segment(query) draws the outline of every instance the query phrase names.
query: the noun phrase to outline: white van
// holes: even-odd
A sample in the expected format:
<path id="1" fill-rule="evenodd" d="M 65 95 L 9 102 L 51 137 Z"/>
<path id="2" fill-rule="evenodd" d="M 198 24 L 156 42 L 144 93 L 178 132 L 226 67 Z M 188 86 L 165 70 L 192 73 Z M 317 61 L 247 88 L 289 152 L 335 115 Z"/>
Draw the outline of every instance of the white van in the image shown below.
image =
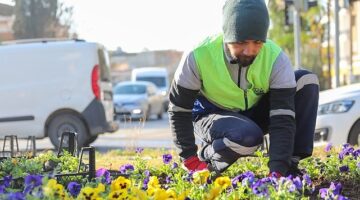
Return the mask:
<path id="1" fill-rule="evenodd" d="M 169 77 L 167 69 L 162 67 L 144 67 L 140 68 L 136 68 L 132 70 L 131 79 L 133 81 L 146 81 L 154 83 L 158 88 L 163 97 L 164 103 L 164 110 L 167 110 L 167 107 L 169 103 L 168 96 L 167 98 L 169 87 Z"/>
<path id="2" fill-rule="evenodd" d="M 17 135 L 19 139 L 31 136 L 39 138 L 49 137 L 54 146 L 58 147 L 61 134 L 65 131 L 74 131 L 78 133 L 78 146 L 87 145 L 95 140 L 99 134 L 106 132 L 113 132 L 119 128 L 113 120 L 112 84 L 110 78 L 110 70 L 108 54 L 102 45 L 78 40 L 55 41 L 49 40 L 30 41 L 26 41 L 2 43 L 0 47 L 0 137 L 7 135 Z"/>

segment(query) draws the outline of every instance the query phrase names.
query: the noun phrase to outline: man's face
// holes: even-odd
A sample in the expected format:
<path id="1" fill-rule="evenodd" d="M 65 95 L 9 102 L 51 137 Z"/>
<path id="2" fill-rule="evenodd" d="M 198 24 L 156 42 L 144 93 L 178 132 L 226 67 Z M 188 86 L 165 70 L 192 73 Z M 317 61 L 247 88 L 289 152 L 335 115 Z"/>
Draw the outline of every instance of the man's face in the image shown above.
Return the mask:
<path id="1" fill-rule="evenodd" d="M 238 63 L 243 66 L 248 66 L 252 64 L 263 45 L 263 42 L 258 40 L 246 40 L 242 42 L 230 43 L 226 43 L 227 46 L 229 50 L 231 58 L 231 63 L 233 64 Z"/>

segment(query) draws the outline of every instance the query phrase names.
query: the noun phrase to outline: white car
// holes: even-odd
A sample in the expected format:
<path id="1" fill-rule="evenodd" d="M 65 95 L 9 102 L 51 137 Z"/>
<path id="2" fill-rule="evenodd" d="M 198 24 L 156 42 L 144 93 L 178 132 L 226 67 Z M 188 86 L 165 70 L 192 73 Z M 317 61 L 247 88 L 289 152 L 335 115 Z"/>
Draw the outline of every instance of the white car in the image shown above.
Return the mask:
<path id="1" fill-rule="evenodd" d="M 345 143 L 349 143 L 353 145 L 360 145 L 360 84 L 354 84 L 352 85 L 346 86 L 320 92 L 319 105 L 318 110 L 318 114 L 316 124 L 316 128 L 314 138 L 315 145 L 322 145 L 329 142 L 335 145 L 339 145 Z"/>
<path id="2" fill-rule="evenodd" d="M 143 67 L 141 68 L 136 68 L 132 70 L 131 79 L 133 81 L 146 81 L 154 83 L 163 97 L 164 110 L 167 110 L 169 102 L 168 97 L 168 92 L 170 83 L 169 80 L 169 75 L 166 67 Z"/>
<path id="3" fill-rule="evenodd" d="M 59 141 L 63 132 L 72 131 L 78 133 L 78 146 L 86 146 L 92 142 L 101 134 L 107 132 L 115 132 L 118 128 L 118 124 L 113 119 L 112 83 L 111 83 L 109 58 L 106 50 L 101 44 L 79 40 L 67 40 L 63 41 L 46 39 L 16 41 L 0 44 L 0 138 L 9 135 L 15 135 L 19 138 L 25 138 L 32 136 L 39 138 L 49 137 L 55 147 L 59 147 Z"/>
<path id="4" fill-rule="evenodd" d="M 114 93 L 114 103 L 116 118 L 125 118 L 127 117 L 141 119 L 145 120 L 149 119 L 151 115 L 155 114 L 159 120 L 161 119 L 164 111 L 163 104 L 163 98 L 161 94 L 157 90 L 156 85 L 150 82 L 144 81 L 125 81 L 117 84 L 114 88 L 113 95 Z"/>

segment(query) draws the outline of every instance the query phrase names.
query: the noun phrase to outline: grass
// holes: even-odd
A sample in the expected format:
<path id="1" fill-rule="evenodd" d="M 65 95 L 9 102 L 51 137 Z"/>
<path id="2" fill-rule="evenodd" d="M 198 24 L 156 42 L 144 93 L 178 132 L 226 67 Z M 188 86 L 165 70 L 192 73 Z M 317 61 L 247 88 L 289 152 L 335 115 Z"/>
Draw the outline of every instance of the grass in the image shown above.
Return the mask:
<path id="1" fill-rule="evenodd" d="M 137 155 L 136 150 L 137 149 L 132 149 L 116 150 L 111 150 L 105 153 L 101 153 L 97 152 L 96 155 L 96 169 L 103 168 L 115 170 L 119 169 L 120 166 L 124 164 L 134 164 L 136 155 Z M 163 165 L 162 156 L 164 154 L 171 154 L 175 160 L 178 160 L 179 158 L 176 151 L 172 149 L 158 148 L 160 149 L 152 148 L 145 148 L 142 152 L 141 151 L 142 159 L 146 160 L 149 165 L 154 167 L 158 167 L 162 165 Z"/>
<path id="2" fill-rule="evenodd" d="M 120 166 L 124 164 L 135 164 L 135 158 L 137 153 L 135 148 L 128 148 L 130 149 L 118 150 L 111 150 L 105 153 L 96 152 L 96 169 L 103 168 L 115 170 L 119 169 Z M 177 153 L 174 149 L 167 149 L 163 148 L 159 149 L 155 148 L 145 148 L 141 154 L 143 159 L 147 161 L 150 166 L 157 167 L 161 166 L 163 164 L 162 157 L 163 154 L 171 154 L 176 162 L 180 159 Z M 324 151 L 324 146 L 314 148 L 313 156 L 316 157 L 323 158 L 327 157 Z"/>

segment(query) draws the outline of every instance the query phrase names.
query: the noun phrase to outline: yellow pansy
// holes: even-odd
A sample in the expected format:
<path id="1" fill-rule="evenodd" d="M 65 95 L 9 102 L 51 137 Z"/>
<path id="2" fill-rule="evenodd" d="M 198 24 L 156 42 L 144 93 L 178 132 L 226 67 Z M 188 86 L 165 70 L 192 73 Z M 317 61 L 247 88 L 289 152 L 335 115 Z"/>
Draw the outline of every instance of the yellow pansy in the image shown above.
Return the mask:
<path id="1" fill-rule="evenodd" d="M 222 188 L 220 187 L 214 186 L 216 187 L 211 188 L 211 189 L 208 194 L 206 194 L 204 199 L 208 200 L 212 200 L 216 199 L 216 198 L 221 192 Z"/>
<path id="2" fill-rule="evenodd" d="M 131 199 L 141 200 L 145 200 L 148 199 L 146 192 L 135 187 L 133 187 L 132 189 L 131 187 L 131 192 L 133 195 Z"/>
<path id="3" fill-rule="evenodd" d="M 166 191 L 167 197 L 167 199 L 175 199 L 173 200 L 177 199 L 177 195 L 175 191 L 174 190 L 170 188 L 171 189 L 167 189 Z"/>
<path id="4" fill-rule="evenodd" d="M 185 200 L 188 195 L 189 191 L 190 190 L 187 190 L 183 192 L 177 197 L 177 200 Z"/>
<path id="5" fill-rule="evenodd" d="M 169 196 L 167 192 L 165 192 L 167 191 L 161 188 L 157 188 L 155 189 L 154 200 L 164 200 L 168 199 L 168 195 Z"/>
<path id="6" fill-rule="evenodd" d="M 207 182 L 208 177 L 210 176 L 210 172 L 207 170 L 201 170 L 203 171 L 198 171 L 193 174 L 193 182 L 199 184 L 206 184 Z"/>
<path id="7" fill-rule="evenodd" d="M 105 187 L 104 185 L 100 183 L 97 188 L 87 187 L 82 188 L 78 197 L 79 200 L 99 200 L 103 199 L 98 194 L 105 191 Z"/>
<path id="8" fill-rule="evenodd" d="M 156 188 L 151 187 L 147 187 L 149 188 L 146 190 L 148 196 L 151 197 L 155 195 L 155 192 Z"/>
<path id="9" fill-rule="evenodd" d="M 126 190 L 130 188 L 131 186 L 131 181 L 128 179 L 124 177 L 120 176 L 119 177 L 111 182 L 111 191 L 124 190 Z"/>
<path id="10" fill-rule="evenodd" d="M 160 188 L 160 186 L 158 178 L 155 176 L 151 176 L 147 185 L 149 189 L 150 188 Z"/>
<path id="11" fill-rule="evenodd" d="M 109 193 L 108 198 L 108 199 L 113 200 L 122 200 L 129 199 L 129 194 L 128 196 L 127 190 L 116 190 L 118 191 L 113 191 Z"/>
<path id="12" fill-rule="evenodd" d="M 49 179 L 51 180 L 48 180 L 47 184 L 43 187 L 44 195 L 50 197 L 58 197 L 65 198 L 66 195 L 65 194 L 63 185 L 56 183 L 58 182 L 54 179 Z"/>
<path id="13" fill-rule="evenodd" d="M 218 177 L 215 181 L 215 186 L 218 187 L 222 187 L 220 188 L 225 189 L 231 185 L 231 181 L 229 177 L 227 176 L 223 177 Z"/>

